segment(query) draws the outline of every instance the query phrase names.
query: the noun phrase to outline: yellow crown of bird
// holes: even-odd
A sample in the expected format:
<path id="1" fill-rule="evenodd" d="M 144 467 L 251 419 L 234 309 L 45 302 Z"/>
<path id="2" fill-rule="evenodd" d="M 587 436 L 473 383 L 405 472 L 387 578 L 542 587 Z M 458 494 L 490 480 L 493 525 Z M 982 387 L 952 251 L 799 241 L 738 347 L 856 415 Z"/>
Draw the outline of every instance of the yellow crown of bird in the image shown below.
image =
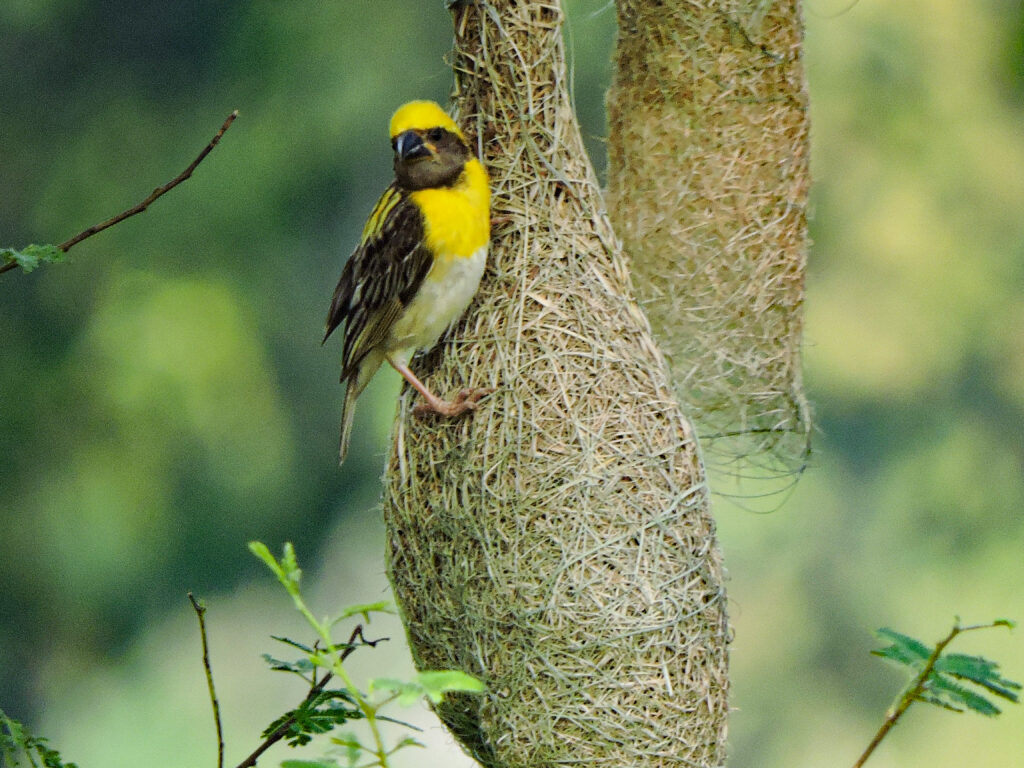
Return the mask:
<path id="1" fill-rule="evenodd" d="M 460 130 L 452 118 L 436 102 L 423 100 L 407 102 L 395 112 L 390 122 L 390 137 L 394 138 L 409 130 L 424 131 L 431 128 L 439 127 L 464 138 Z"/>

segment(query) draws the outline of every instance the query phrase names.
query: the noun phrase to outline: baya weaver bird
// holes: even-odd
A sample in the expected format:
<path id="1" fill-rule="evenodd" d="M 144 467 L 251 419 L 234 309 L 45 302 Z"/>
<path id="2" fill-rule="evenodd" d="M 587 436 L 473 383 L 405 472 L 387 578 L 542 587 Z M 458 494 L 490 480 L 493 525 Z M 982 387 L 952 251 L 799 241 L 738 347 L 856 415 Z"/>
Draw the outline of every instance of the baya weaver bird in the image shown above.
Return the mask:
<path id="1" fill-rule="evenodd" d="M 396 179 L 380 197 L 365 226 L 358 246 L 344 267 L 328 312 L 324 342 L 338 325 L 345 322 L 340 379 L 347 387 L 343 406 L 339 455 L 342 463 L 347 453 L 356 400 L 385 360 L 421 394 L 424 402 L 413 411 L 417 415 L 437 414 L 452 418 L 475 408 L 489 389 L 462 390 L 451 403 L 436 396 L 407 367 L 414 352 L 432 347 L 444 331 L 464 313 L 477 290 L 485 266 L 490 230 L 488 175 L 452 118 L 433 101 L 412 101 L 397 109 L 389 124 Z"/>

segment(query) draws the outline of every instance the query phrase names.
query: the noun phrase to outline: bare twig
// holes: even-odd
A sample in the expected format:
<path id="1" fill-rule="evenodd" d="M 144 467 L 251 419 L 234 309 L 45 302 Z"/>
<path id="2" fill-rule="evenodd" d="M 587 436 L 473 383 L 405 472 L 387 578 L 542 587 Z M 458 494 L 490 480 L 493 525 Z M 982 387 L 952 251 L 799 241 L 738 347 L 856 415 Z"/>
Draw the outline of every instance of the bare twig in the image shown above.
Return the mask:
<path id="1" fill-rule="evenodd" d="M 205 624 L 205 618 L 206 607 L 196 599 L 192 592 L 188 592 L 188 597 L 196 613 L 198 619 L 201 637 L 203 654 L 203 661 L 214 717 L 218 746 L 218 755 L 217 768 L 223 768 L 224 758 L 224 741 L 218 700 L 216 694 L 210 661 L 207 634 Z"/>
<path id="2" fill-rule="evenodd" d="M 221 138 L 238 116 L 238 110 L 234 110 L 226 119 L 218 131 L 186 169 L 169 182 L 156 188 L 141 202 L 101 223 L 91 226 L 57 246 L 59 250 L 66 252 L 72 247 L 82 241 L 130 217 L 143 212 L 154 202 L 169 191 L 189 178 L 198 166 L 219 142 Z M 0 266 L 0 274 L 14 268 L 18 264 L 13 261 Z"/>
<path id="3" fill-rule="evenodd" d="M 281 723 L 252 753 L 236 766 L 236 768 L 253 768 L 256 764 L 258 759 L 266 750 L 286 736 L 295 720 L 293 715 Z M 379 638 L 371 641 L 366 639 L 362 633 L 362 625 L 357 625 L 353 630 L 339 659 L 339 663 L 345 661 L 354 651 L 358 647 L 357 643 L 372 647 L 390 638 Z M 317 695 L 323 691 L 327 684 L 333 677 L 333 673 L 327 672 L 324 677 L 313 685 L 299 706 L 300 707 L 312 701 Z"/>
<path id="4" fill-rule="evenodd" d="M 911 705 L 918 700 L 926 687 L 930 676 L 937 662 L 946 648 L 959 634 L 970 631 L 989 628 L 1000 623 L 973 625 L 965 627 L 959 626 L 959 619 L 946 637 L 939 641 L 925 663 L 921 671 L 904 692 L 894 707 L 889 710 L 883 723 L 863 753 L 852 768 L 861 768 L 886 736 Z"/>

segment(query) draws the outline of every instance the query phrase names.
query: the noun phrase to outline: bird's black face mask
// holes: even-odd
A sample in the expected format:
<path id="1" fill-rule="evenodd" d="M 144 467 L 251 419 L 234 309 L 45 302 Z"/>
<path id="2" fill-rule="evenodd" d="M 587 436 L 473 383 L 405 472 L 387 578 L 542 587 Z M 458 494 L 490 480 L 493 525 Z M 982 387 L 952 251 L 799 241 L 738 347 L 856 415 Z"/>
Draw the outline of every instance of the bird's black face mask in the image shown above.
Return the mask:
<path id="1" fill-rule="evenodd" d="M 425 131 L 413 130 L 406 131 L 392 139 L 392 145 L 395 152 L 394 165 L 396 180 L 400 187 L 412 191 L 423 189 L 451 186 L 457 181 L 469 156 L 468 146 L 455 134 L 442 128 L 433 128 Z"/>

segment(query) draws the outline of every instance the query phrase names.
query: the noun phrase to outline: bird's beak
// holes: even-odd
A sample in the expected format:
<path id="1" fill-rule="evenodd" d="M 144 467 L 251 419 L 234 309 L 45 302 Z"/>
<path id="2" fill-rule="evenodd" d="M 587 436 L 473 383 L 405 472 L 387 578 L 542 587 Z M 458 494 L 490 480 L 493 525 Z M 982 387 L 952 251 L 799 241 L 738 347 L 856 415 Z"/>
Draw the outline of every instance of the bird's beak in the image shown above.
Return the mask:
<path id="1" fill-rule="evenodd" d="M 394 145 L 396 154 L 403 160 L 412 160 L 420 158 L 432 156 L 434 153 L 432 149 L 416 131 L 409 130 L 396 137 Z"/>

